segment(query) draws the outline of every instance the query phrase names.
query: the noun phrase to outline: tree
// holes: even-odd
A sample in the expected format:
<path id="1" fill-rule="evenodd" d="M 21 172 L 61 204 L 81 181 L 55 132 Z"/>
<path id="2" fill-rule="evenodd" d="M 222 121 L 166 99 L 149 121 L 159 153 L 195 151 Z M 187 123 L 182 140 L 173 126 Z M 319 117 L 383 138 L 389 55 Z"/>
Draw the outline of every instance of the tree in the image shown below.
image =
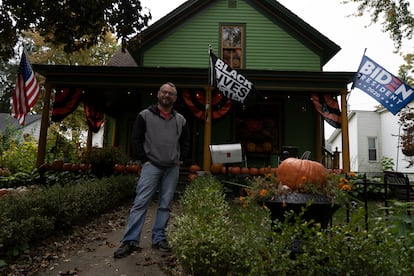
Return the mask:
<path id="1" fill-rule="evenodd" d="M 142 13 L 143 9 L 139 0 L 102 0 L 98 1 L 78 0 L 65 1 L 47 0 L 28 1 L 14 0 L 0 0 L 0 56 L 5 61 L 14 56 L 16 49 L 16 45 L 22 33 L 29 30 L 34 32 L 38 32 L 46 41 L 56 45 L 64 45 L 63 48 L 66 53 L 72 53 L 82 49 L 86 49 L 98 43 L 109 32 L 116 33 L 124 49 L 128 45 L 136 45 L 139 41 L 139 34 L 141 30 L 147 26 L 151 17 L 151 13 L 146 14 Z"/>
<path id="2" fill-rule="evenodd" d="M 414 19 L 410 9 L 410 5 L 409 1 L 405 0 L 345 0 L 342 2 L 346 4 L 353 3 L 358 3 L 357 12 L 353 15 L 358 16 L 363 16 L 368 13 L 371 17 L 371 23 L 378 23 L 382 24 L 384 32 L 389 34 L 395 45 L 397 51 L 401 48 L 403 39 L 412 39 L 414 28 Z"/>

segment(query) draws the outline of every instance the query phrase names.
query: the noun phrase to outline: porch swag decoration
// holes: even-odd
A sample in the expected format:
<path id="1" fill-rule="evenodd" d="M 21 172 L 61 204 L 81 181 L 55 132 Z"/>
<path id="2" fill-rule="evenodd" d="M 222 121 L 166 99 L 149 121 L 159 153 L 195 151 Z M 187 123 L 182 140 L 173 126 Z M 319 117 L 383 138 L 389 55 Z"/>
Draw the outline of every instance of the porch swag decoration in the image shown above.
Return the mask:
<path id="1" fill-rule="evenodd" d="M 184 101 L 194 116 L 202 120 L 206 119 L 205 118 L 205 104 L 206 106 L 205 91 L 201 90 L 192 91 L 188 89 L 183 90 L 183 95 Z M 212 94 L 212 115 L 213 119 L 217 119 L 222 117 L 230 110 L 232 106 L 232 102 L 228 98 L 224 97 L 222 93 L 217 89 L 215 89 Z"/>
<path id="2" fill-rule="evenodd" d="M 332 127 L 337 128 L 341 128 L 341 111 L 337 100 L 333 95 L 329 94 L 313 94 L 311 98 L 316 110 L 319 112 L 326 122 L 330 124 Z"/>

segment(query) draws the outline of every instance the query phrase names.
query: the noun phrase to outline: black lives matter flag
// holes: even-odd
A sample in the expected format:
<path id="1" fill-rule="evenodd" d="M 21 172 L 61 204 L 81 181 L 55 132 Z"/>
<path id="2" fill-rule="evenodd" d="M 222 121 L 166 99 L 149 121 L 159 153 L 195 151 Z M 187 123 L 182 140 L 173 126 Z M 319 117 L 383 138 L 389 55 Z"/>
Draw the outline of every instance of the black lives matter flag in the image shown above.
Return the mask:
<path id="1" fill-rule="evenodd" d="M 210 50 L 210 61 L 209 84 L 214 87 L 218 88 L 223 94 L 225 96 L 229 99 L 243 103 L 248 95 L 255 90 L 254 85 L 242 75 L 233 69 L 220 59 Z"/>

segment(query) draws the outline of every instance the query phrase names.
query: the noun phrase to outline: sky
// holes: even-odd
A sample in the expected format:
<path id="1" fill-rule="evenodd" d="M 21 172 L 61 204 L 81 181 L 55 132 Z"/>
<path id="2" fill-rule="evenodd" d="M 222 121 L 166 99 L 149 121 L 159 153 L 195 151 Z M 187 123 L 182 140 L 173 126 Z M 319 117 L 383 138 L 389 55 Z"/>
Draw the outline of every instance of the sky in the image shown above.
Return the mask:
<path id="1" fill-rule="evenodd" d="M 393 43 L 387 34 L 381 31 L 382 27 L 380 24 L 372 25 L 368 15 L 357 18 L 351 15 L 356 11 L 356 4 L 341 4 L 342 0 L 279 0 L 279 3 L 283 5 L 314 28 L 341 47 L 341 49 L 336 56 L 331 59 L 323 68 L 324 71 L 341 71 L 352 72 L 357 71 L 364 53 L 392 74 L 397 75 L 399 66 L 404 63 L 400 53 L 394 53 L 395 49 Z M 159 19 L 185 2 L 185 0 L 141 0 L 142 6 L 148 8 L 151 12 L 153 19 L 150 23 L 152 23 Z M 354 88 L 350 93 L 348 97 L 349 110 L 374 110 L 379 103 L 364 92 Z M 407 53 L 406 49 L 413 50 L 414 41 L 405 41 L 403 45 L 402 52 Z M 414 0 L 409 0 L 413 10 L 414 10 Z"/>

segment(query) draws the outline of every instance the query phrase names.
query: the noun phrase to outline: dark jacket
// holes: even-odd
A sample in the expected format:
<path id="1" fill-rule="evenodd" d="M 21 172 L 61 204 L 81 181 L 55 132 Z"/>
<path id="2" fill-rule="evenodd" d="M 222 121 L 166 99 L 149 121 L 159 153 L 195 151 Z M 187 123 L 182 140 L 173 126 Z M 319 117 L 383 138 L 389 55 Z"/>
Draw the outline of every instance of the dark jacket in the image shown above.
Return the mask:
<path id="1" fill-rule="evenodd" d="M 171 116 L 167 119 L 161 116 L 157 105 L 152 105 L 139 113 L 134 123 L 132 134 L 132 151 L 134 159 L 139 160 L 143 163 L 149 161 L 155 165 L 162 166 L 171 166 L 179 164 L 180 161 L 184 161 L 188 156 L 190 148 L 190 134 L 188 129 L 186 120 L 181 114 L 174 110 L 171 111 Z"/>

